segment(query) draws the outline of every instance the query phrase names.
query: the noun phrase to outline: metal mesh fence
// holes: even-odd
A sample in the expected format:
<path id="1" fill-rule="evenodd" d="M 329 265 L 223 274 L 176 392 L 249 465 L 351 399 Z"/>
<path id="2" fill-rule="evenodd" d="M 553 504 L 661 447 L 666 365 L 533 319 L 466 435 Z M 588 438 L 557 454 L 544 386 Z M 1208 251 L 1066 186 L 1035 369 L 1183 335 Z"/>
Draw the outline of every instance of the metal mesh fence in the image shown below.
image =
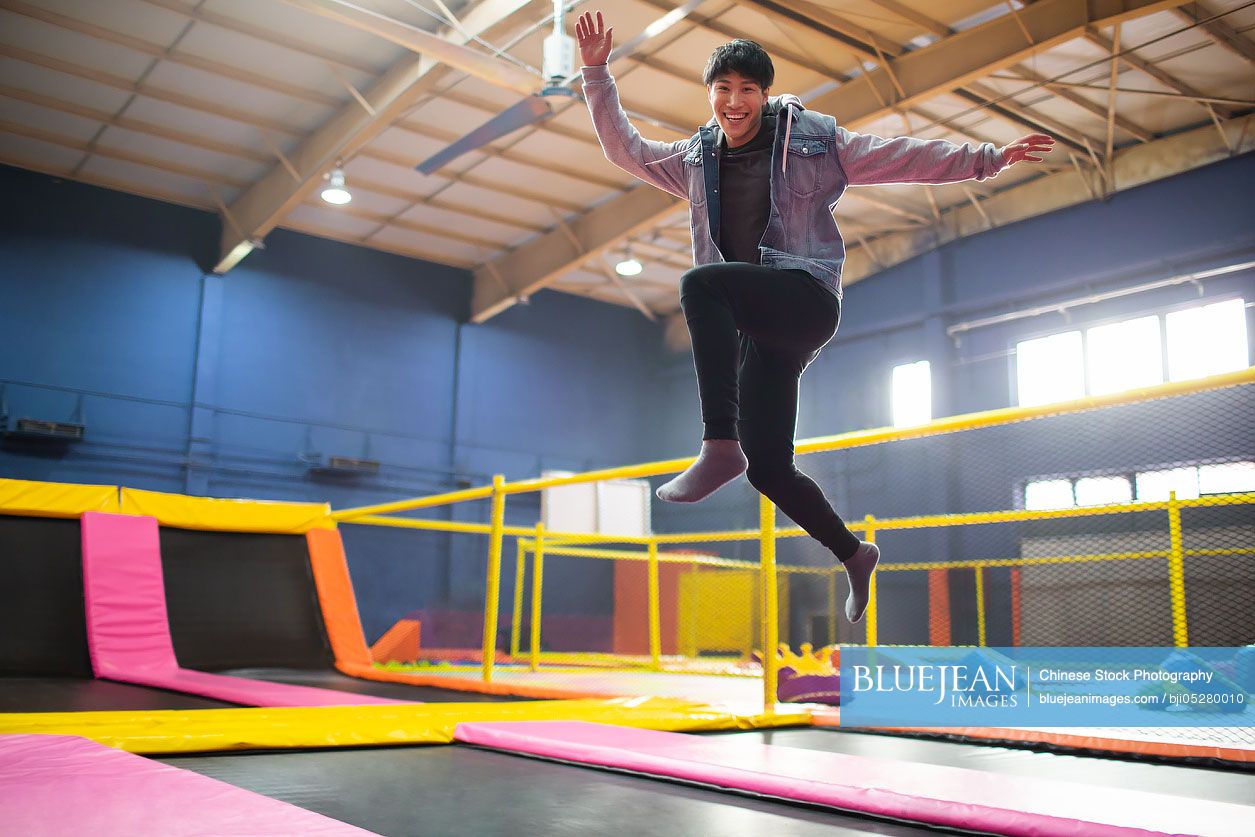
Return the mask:
<path id="1" fill-rule="evenodd" d="M 872 604 L 863 623 L 851 626 L 844 617 L 845 580 L 831 554 L 780 514 L 773 539 L 761 538 L 759 495 L 741 478 L 698 505 L 653 502 L 648 536 L 610 542 L 604 537 L 550 533 L 538 542 L 535 530 L 514 530 L 503 544 L 497 629 L 490 641 L 503 663 L 493 678 L 525 675 L 590 693 L 668 693 L 659 678 L 671 675 L 758 674 L 757 654 L 767 645 L 768 581 L 761 570 L 764 551 L 774 551 L 778 640 L 791 645 L 868 644 L 1030 646 L 1255 645 L 1255 387 L 1249 376 L 1235 383 L 1106 406 L 1067 405 L 1030 418 L 983 415 L 931 426 L 914 439 L 886 431 L 877 439 L 839 438 L 839 449 L 805 453 L 823 441 L 800 446 L 799 467 L 817 481 L 858 537 L 875 540 L 883 552 Z M 444 534 L 450 574 L 457 560 L 482 568 L 491 539 L 481 534 Z M 530 526 L 537 514 L 511 493 L 507 525 Z M 483 602 L 437 602 L 442 607 L 483 611 Z M 485 589 L 466 586 L 451 576 L 448 589 Z M 475 639 L 469 627 L 457 644 Z M 487 502 L 476 519 L 487 523 Z M 622 673 L 619 681 L 595 673 Z M 668 477 L 650 476 L 654 488 Z"/>

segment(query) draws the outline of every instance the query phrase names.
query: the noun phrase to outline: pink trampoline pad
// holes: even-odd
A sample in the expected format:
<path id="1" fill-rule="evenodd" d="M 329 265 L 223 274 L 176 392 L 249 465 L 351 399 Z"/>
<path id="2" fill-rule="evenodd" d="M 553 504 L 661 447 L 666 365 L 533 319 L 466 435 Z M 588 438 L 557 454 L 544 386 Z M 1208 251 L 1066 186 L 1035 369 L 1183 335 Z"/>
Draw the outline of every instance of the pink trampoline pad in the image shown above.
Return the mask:
<path id="1" fill-rule="evenodd" d="M 205 776 L 155 762 L 78 737 L 47 735 L 2 735 L 0 741 L 0 830 L 7 834 L 46 837 L 133 837 L 140 834 L 158 834 L 170 837 L 197 835 L 302 835 L 309 837 L 348 837 L 374 834 L 322 815 L 227 784 Z"/>
<path id="2" fill-rule="evenodd" d="M 258 707 L 333 706 L 404 703 L 394 700 L 331 690 L 260 681 L 182 669 L 177 662 L 168 625 L 157 521 L 153 518 L 92 512 L 84 514 L 81 521 L 84 588 L 88 642 L 93 670 L 98 677 L 145 686 L 168 689 Z"/>
<path id="3" fill-rule="evenodd" d="M 1245 806 L 902 761 L 804 750 L 722 737 L 704 737 L 583 722 L 459 723 L 454 738 L 461 742 L 576 763 L 604 766 L 666 778 L 674 778 L 747 793 L 928 824 L 1014 835 L 1141 835 L 1169 833 L 1219 835 L 1247 834 L 1252 809 Z"/>

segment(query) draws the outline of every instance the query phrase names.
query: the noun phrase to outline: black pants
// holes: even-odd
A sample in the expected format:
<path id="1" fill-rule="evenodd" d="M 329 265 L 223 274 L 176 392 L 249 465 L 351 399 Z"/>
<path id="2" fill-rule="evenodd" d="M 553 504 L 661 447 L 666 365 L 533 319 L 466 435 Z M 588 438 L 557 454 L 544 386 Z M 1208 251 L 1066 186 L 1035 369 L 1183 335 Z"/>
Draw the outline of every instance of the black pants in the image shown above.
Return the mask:
<path id="1" fill-rule="evenodd" d="M 810 275 L 801 270 L 781 270 L 737 262 L 706 265 L 687 271 L 681 279 L 681 302 L 691 337 L 706 439 L 739 439 L 749 463 L 747 476 L 751 484 L 797 524 L 844 561 L 858 548 L 859 541 L 847 528 L 817 484 L 795 467 L 794 450 L 800 375 L 836 332 L 840 314 L 839 300 Z"/>

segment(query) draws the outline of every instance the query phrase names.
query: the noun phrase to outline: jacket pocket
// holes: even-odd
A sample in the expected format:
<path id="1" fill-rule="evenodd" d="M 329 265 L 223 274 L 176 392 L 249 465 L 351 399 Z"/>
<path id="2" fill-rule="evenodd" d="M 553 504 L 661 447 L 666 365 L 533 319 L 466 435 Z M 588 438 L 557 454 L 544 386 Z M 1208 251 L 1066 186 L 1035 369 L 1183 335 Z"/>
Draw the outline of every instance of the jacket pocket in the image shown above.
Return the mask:
<path id="1" fill-rule="evenodd" d="M 702 207 L 706 205 L 707 199 L 705 188 L 704 173 L 701 148 L 697 147 L 683 157 L 689 201 L 693 207 Z"/>
<path id="2" fill-rule="evenodd" d="M 784 178 L 786 186 L 792 193 L 800 197 L 810 197 L 821 190 L 832 162 L 832 147 L 831 138 L 794 134 L 790 136 L 787 152 L 787 163 Z"/>

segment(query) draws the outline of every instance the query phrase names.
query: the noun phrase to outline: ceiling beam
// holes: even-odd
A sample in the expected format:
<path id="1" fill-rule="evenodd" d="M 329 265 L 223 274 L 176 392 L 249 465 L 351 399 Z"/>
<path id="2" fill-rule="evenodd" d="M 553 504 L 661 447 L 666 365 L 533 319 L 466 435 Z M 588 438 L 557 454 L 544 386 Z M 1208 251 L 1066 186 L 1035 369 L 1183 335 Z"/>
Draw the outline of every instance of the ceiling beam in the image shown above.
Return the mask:
<path id="1" fill-rule="evenodd" d="M 245 112 L 146 83 L 137 83 L 121 77 L 0 44 L 0 55 L 118 89 L 255 128 L 265 137 L 267 132 L 285 134 L 290 137 L 301 137 L 301 129 L 258 114 Z M 258 152 L 213 141 L 126 117 L 113 120 L 117 127 L 185 143 L 191 146 L 268 164 L 275 164 L 275 154 Z M 462 174 L 436 173 L 431 177 L 456 180 L 471 186 L 486 188 L 543 206 L 551 206 L 567 212 L 579 212 L 585 207 L 578 203 L 559 200 L 548 193 L 533 192 L 507 184 Z M 0 94 L 51 109 L 91 119 L 102 119 L 104 112 L 26 90 L 4 87 Z M 535 225 L 460 202 L 428 198 L 427 203 L 483 220 L 523 228 L 532 232 L 546 230 L 547 226 Z M 380 149 L 367 147 L 357 155 L 409 170 L 419 161 Z M 405 201 L 414 201 L 414 192 L 354 177 L 354 182 L 368 191 Z"/>
<path id="2" fill-rule="evenodd" d="M 179 0 L 142 0 L 142 2 L 177 13 L 191 19 L 247 36 L 265 43 L 281 46 L 298 53 L 322 60 L 330 64 L 365 74 L 372 77 L 378 76 L 378 69 L 353 56 L 332 51 L 317 45 L 294 38 L 287 34 L 261 27 L 254 23 L 204 9 L 197 5 L 190 5 Z"/>
<path id="3" fill-rule="evenodd" d="M 894 69 L 893 59 L 906 53 L 905 46 L 849 22 L 806 0 L 750 0 L 751 4 L 769 16 L 782 17 L 804 23 L 813 22 L 817 30 L 853 48 L 858 55 L 879 65 L 887 73 L 897 93 L 905 93 Z M 1070 126 L 973 83 L 953 93 L 997 117 L 1034 132 L 1043 130 L 1056 134 L 1061 141 L 1075 150 L 1084 150 L 1083 140 Z M 1016 10 L 1016 23 L 1022 34 L 1029 34 Z M 941 24 L 933 22 L 950 37 L 957 33 Z M 1103 110 L 1102 116 L 1105 122 L 1108 116 Z M 855 81 L 847 77 L 846 84 Z M 1026 41 L 1033 43 L 1030 34 Z"/>
<path id="4" fill-rule="evenodd" d="M 840 114 L 846 124 L 865 122 L 888 106 L 904 107 L 953 90 L 1087 33 L 1087 27 L 1100 28 L 1181 5 L 1186 0 L 1041 0 L 1019 11 L 1019 24 L 1013 15 L 1005 15 L 949 37 L 929 47 L 912 51 L 889 62 L 894 76 L 901 81 L 905 92 L 899 95 L 886 68 L 880 68 L 815 99 L 809 106 L 823 112 Z M 1027 43 L 1020 22 L 1030 32 L 1034 43 Z"/>
<path id="5" fill-rule="evenodd" d="M 70 114 L 90 120 L 106 123 L 112 119 L 115 127 L 176 142 L 187 146 L 268 165 L 274 162 L 274 154 L 239 147 L 207 138 L 203 134 L 182 131 L 153 123 L 124 116 L 115 117 L 113 113 L 51 96 L 6 85 L 0 85 L 0 96 L 27 102 L 52 111 Z"/>
<path id="6" fill-rule="evenodd" d="M 1236 108 L 1245 109 L 1255 107 L 1255 100 L 1213 96 L 1188 96 L 1174 91 L 1154 90 L 1139 88 L 1130 88 L 1121 86 L 1116 89 L 1119 94 L 1139 95 L 1164 98 L 1175 98 L 1197 102 L 1230 105 Z M 1054 81 L 1052 85 L 1103 92 L 1109 91 L 1107 86 L 1085 83 Z M 1018 78 L 999 76 L 990 76 L 997 79 L 1016 81 Z"/>
<path id="7" fill-rule="evenodd" d="M 1236 120 L 1225 124 L 1233 148 L 1228 147 L 1211 124 L 1116 151 L 1113 163 L 1115 191 L 1120 191 L 1207 165 L 1243 153 L 1255 152 L 1255 134 L 1242 135 Z M 1067 168 L 1000 192 L 980 202 L 995 227 L 1012 223 L 1096 199 L 1096 194 L 1081 171 Z M 963 236 L 985 229 L 986 221 L 975 208 L 965 202 L 946 211 L 946 221 L 925 231 L 896 233 L 875 238 L 878 257 L 890 267 Z M 868 258 L 852 256 L 846 263 L 844 282 L 851 284 L 878 271 Z"/>
<path id="8" fill-rule="evenodd" d="M 1192 25 L 1199 25 L 1217 44 L 1249 63 L 1255 64 L 1255 42 L 1253 42 L 1221 18 L 1208 20 L 1216 16 L 1216 12 L 1208 9 L 1201 2 L 1194 2 L 1173 10 L 1174 14 L 1183 21 Z"/>
<path id="9" fill-rule="evenodd" d="M 203 21 L 246 35 L 262 42 L 286 47 L 325 61 L 345 66 L 344 60 L 337 55 L 231 18 L 210 12 L 201 12 L 173 0 L 142 0 L 158 7 L 172 10 L 198 21 Z M 343 104 L 342 98 L 280 82 L 271 78 L 173 50 L 166 58 L 259 87 L 325 106 L 337 108 Z M 620 182 L 596 177 L 513 151 L 496 149 L 490 145 L 482 147 L 479 152 L 535 168 L 575 177 L 618 191 L 624 188 Z M 164 48 L 121 33 L 106 31 L 102 34 L 97 32 L 86 33 L 155 55 L 160 55 Z M 399 121 L 397 125 L 418 134 L 449 143 L 458 138 L 458 134 L 438 130 L 424 123 L 412 119 Z M 496 114 L 500 109 L 481 100 L 450 93 L 445 98 Z M 542 126 L 545 130 L 598 147 L 595 137 L 562 130 L 552 130 L 557 126 Z M 374 71 L 358 62 L 349 68 L 375 76 Z M 0 6 L 15 3 L 20 6 L 28 6 L 18 0 L 0 0 Z M 53 14 L 40 11 L 44 16 Z"/>
<path id="10" fill-rule="evenodd" d="M 970 82 L 964 89 L 953 91 L 952 95 L 970 102 L 1010 123 L 1033 132 L 1043 131 L 1054 135 L 1064 145 L 1078 151 L 1085 151 L 1085 135 L 1075 128 L 1030 107 L 1020 104 L 1009 97 L 1001 96 L 997 91 L 976 82 Z"/>
<path id="11" fill-rule="evenodd" d="M 1119 56 L 1119 60 L 1144 73 L 1174 91 L 1197 101 L 1206 98 L 1204 94 L 1152 63 L 1140 57 L 1133 52 L 1127 50 Z M 1097 25 L 1089 27 L 1084 34 L 1085 38 L 1109 54 L 1113 51 L 1114 43 L 1099 31 Z M 1231 119 L 1236 113 L 1235 109 L 1216 105 L 1215 112 L 1224 119 Z M 1201 107 L 1208 110 L 1208 105 L 1199 103 Z"/>
<path id="12" fill-rule="evenodd" d="M 949 92 L 1049 48 L 1085 34 L 1086 27 L 1111 25 L 1177 6 L 1185 0 L 1042 0 L 1020 11 L 1021 22 L 1033 36 L 1034 44 L 1026 44 L 1023 30 L 1009 14 L 894 59 L 895 72 L 906 90 L 899 96 L 881 68 L 814 100 L 808 107 L 821 112 L 841 114 L 842 122 L 853 129 L 933 96 Z M 475 270 L 471 319 L 481 323 L 542 288 L 567 271 L 586 261 L 589 254 L 577 252 L 562 233 L 550 232 Z M 624 236 L 655 225 L 684 205 L 674 197 L 648 186 L 640 186 L 601 205 L 570 223 L 587 250 L 611 247 Z M 884 96 L 887 90 L 896 100 L 883 105 L 872 85 Z M 509 287 L 500 287 L 493 275 L 500 276 Z"/>
<path id="13" fill-rule="evenodd" d="M 781 59 L 804 69 L 835 77 L 843 77 L 846 72 L 832 64 L 825 63 L 822 58 L 805 55 L 790 48 L 768 43 L 763 40 L 758 41 L 775 58 Z M 737 39 L 745 37 L 745 32 L 727 24 L 721 23 L 712 16 L 705 16 L 691 13 L 686 19 L 698 28 L 720 35 L 729 39 Z M 645 5 L 668 11 L 674 9 L 674 2 L 670 0 L 639 0 Z"/>
<path id="14" fill-rule="evenodd" d="M 480 33 L 469 26 L 463 26 L 458 34 L 461 42 L 438 35 L 342 0 L 282 0 L 288 4 L 381 38 L 496 86 L 523 95 L 531 95 L 539 90 L 541 83 L 531 72 L 498 57 L 470 49 L 464 44 Z M 485 20 L 477 7 L 467 19 L 477 17 L 480 24 L 494 25 L 498 20 Z"/>
<path id="15" fill-rule="evenodd" d="M 214 184 L 234 189 L 243 189 L 248 185 L 247 181 L 213 171 L 142 154 L 129 149 L 94 143 L 35 127 L 0 119 L 0 132 L 13 134 L 79 151 L 90 152 L 98 156 L 111 158 L 184 177 L 203 184 Z"/>
<path id="16" fill-rule="evenodd" d="M 231 211 L 246 234 L 240 236 L 224 225 L 219 259 L 213 270 L 219 274 L 227 272 L 256 247 L 257 243 L 318 185 L 326 169 L 339 158 L 350 157 L 391 124 L 453 70 L 430 57 L 413 55 L 403 58 L 375 83 L 365 95 L 375 112 L 372 116 L 354 102 L 347 103 L 308 138 L 291 155 L 292 162 L 303 178 L 297 184 L 283 166 L 277 165 L 231 205 Z M 468 35 L 484 34 L 521 19 L 531 4 L 531 0 L 486 0 L 466 15 L 461 23 Z M 448 36 L 464 44 L 466 34 Z"/>
<path id="17" fill-rule="evenodd" d="M 532 240 L 496 260 L 475 270 L 472 298 L 472 322 L 481 323 L 550 284 L 553 280 L 617 245 L 623 237 L 647 229 L 661 217 L 674 211 L 684 203 L 663 191 L 641 185 L 569 221 L 567 230 L 555 229 Z M 502 288 L 493 277 L 493 270 L 507 283 L 508 288 Z M 625 219 L 632 219 L 636 223 L 625 223 Z M 573 242 L 568 232 L 576 237 Z"/>
<path id="18" fill-rule="evenodd" d="M 902 51 L 901 46 L 888 39 L 836 14 L 828 9 L 806 0 L 744 0 L 744 4 L 776 17 L 792 21 L 806 27 L 819 30 L 826 36 L 843 44 L 855 55 L 864 60 L 878 61 L 886 55 L 896 55 Z"/>
<path id="19" fill-rule="evenodd" d="M 953 33 L 952 29 L 943 23 L 924 14 L 896 0 L 871 0 L 871 2 L 939 36 L 947 36 Z"/>
<path id="20" fill-rule="evenodd" d="M 85 171 L 74 173 L 71 169 L 47 165 L 47 161 L 0 153 L 0 163 L 27 170 L 165 202 L 173 204 L 206 211 L 216 211 L 215 202 L 207 195 L 200 198 L 185 194 L 166 191 L 147 184 L 141 185 L 134 182 Z M 428 252 L 421 249 L 388 243 L 372 243 L 372 249 L 385 251 L 411 258 L 466 268 L 472 267 L 472 263 Z M 342 231 L 286 219 L 281 226 L 296 231 L 349 244 L 359 244 L 354 238 Z"/>
<path id="21" fill-rule="evenodd" d="M 1103 119 L 1107 118 L 1106 109 L 1079 95 L 1057 85 L 1050 84 L 1048 79 L 1024 64 L 1016 64 L 1006 68 L 1012 73 L 1040 87 L 1050 93 Z M 895 0 L 871 0 L 876 4 L 910 21 L 939 36 L 946 37 L 954 34 L 954 30 L 945 24 L 929 17 Z M 1153 133 L 1128 119 L 1117 116 L 1116 123 L 1121 129 L 1143 142 L 1147 142 L 1154 138 Z"/>
<path id="22" fill-rule="evenodd" d="M 519 198 L 543 206 L 554 207 L 570 212 L 577 212 L 585 209 L 584 204 L 556 197 L 550 193 L 533 191 L 502 182 L 498 179 L 475 176 L 464 172 L 443 174 L 438 172 L 430 176 L 446 183 L 441 190 L 459 184 L 478 187 Z M 422 157 L 403 155 L 380 148 L 366 148 L 358 152 L 356 156 L 379 160 L 412 171 Z M 404 190 L 397 189 L 389 194 L 402 199 L 421 202 L 432 200 L 433 195 L 417 196 Z"/>
<path id="23" fill-rule="evenodd" d="M 1106 109 L 1081 95 L 1074 93 L 1066 86 L 1054 83 L 1025 65 L 1015 65 L 1007 69 L 1012 73 L 1027 81 L 1038 85 L 1052 94 L 1106 120 L 1107 114 Z M 1154 133 L 1131 120 L 1116 114 L 1115 125 L 1141 142 L 1148 142 L 1154 139 Z"/>
<path id="24" fill-rule="evenodd" d="M 327 107 L 339 107 L 342 98 L 281 81 L 275 78 L 246 70 L 158 43 L 146 40 L 34 6 L 20 0 L 0 0 L 0 8 L 67 30 L 121 46 L 139 53 L 149 55 L 156 59 L 168 61 L 252 86 Z"/>

